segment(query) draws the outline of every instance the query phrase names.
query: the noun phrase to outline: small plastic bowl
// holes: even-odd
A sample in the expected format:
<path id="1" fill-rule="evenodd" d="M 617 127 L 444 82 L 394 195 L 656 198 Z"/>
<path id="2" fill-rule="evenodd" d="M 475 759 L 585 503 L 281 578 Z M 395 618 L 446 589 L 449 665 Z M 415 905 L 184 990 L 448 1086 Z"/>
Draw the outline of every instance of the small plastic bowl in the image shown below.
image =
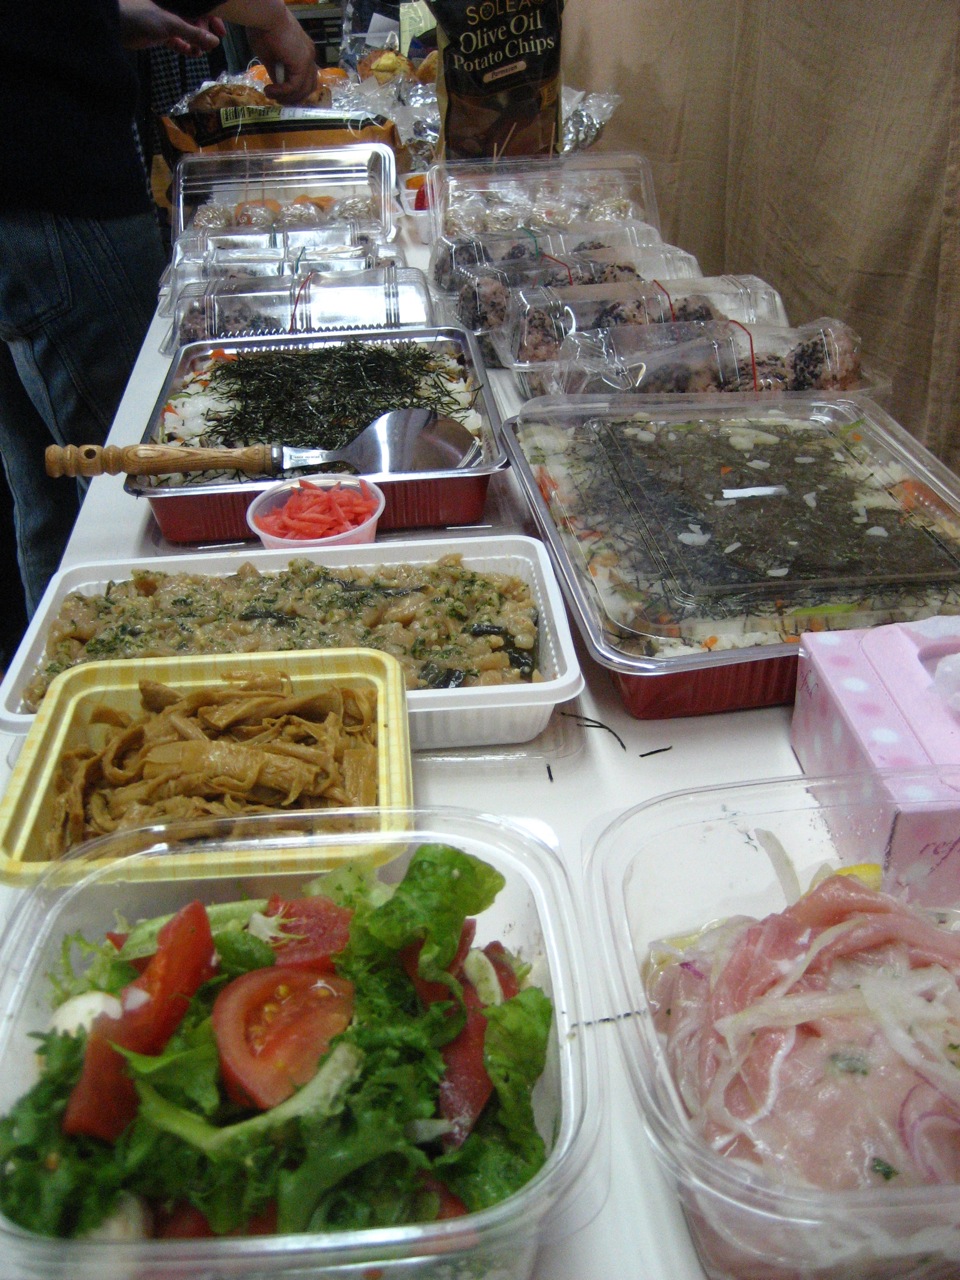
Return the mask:
<path id="1" fill-rule="evenodd" d="M 247 525 L 266 548 L 279 549 L 294 547 L 311 548 L 374 542 L 378 523 L 385 506 L 385 495 L 379 487 L 363 478 L 341 474 L 328 474 L 280 481 L 270 486 L 254 498 L 246 512 Z M 293 491 L 308 487 L 326 489 L 347 488 L 358 489 L 363 493 L 376 499 L 376 509 L 364 522 L 340 533 L 318 538 L 273 535 L 261 528 L 258 522 L 259 518 L 285 505 Z"/>

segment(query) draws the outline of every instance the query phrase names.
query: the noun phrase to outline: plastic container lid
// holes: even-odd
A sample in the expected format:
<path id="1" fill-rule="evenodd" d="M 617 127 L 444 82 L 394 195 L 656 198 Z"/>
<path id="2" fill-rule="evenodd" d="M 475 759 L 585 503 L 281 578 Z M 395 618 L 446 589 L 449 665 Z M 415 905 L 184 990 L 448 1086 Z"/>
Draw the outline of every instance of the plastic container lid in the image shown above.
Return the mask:
<path id="1" fill-rule="evenodd" d="M 750 275 L 672 279 L 658 278 L 650 283 L 622 281 L 606 284 L 577 285 L 559 292 L 549 288 L 519 289 L 512 295 L 511 313 L 499 344 L 505 361 L 518 368 L 558 358 L 561 344 L 570 333 L 622 325 L 721 319 L 730 319 L 745 324 L 765 323 L 785 325 L 789 323 L 778 291 L 760 279 Z"/>
<path id="2" fill-rule="evenodd" d="M 390 240 L 395 232 L 393 195 L 396 179 L 395 152 L 384 143 L 355 142 L 347 146 L 297 151 L 248 152 L 198 152 L 181 156 L 174 174 L 173 205 L 173 235 L 177 239 L 187 228 L 223 230 L 241 225 L 243 217 L 262 229 L 298 225 L 296 206 L 305 206 L 308 217 L 318 216 L 319 222 L 354 220 Z"/>
<path id="3" fill-rule="evenodd" d="M 796 328 L 717 321 L 621 326 L 572 333 L 563 341 L 549 394 L 600 394 L 611 391 L 651 394 L 751 391 L 827 391 L 864 388 L 859 336 L 839 320 L 822 318 Z"/>
<path id="4" fill-rule="evenodd" d="M 607 286 L 623 282 L 629 285 L 661 279 L 699 278 L 701 274 L 699 264 L 693 255 L 672 245 L 661 244 L 642 248 L 622 249 L 602 249 L 560 256 L 543 253 L 536 257 L 502 261 L 495 266 L 484 264 L 459 267 L 456 275 L 454 312 L 456 321 L 475 332 L 489 332 L 511 322 L 513 311 L 509 291 L 545 288 L 562 291 L 580 286 Z"/>
<path id="5" fill-rule="evenodd" d="M 870 400 L 763 394 L 717 398 L 574 397 L 533 399 L 502 429 L 507 452 L 534 510 L 581 628 L 599 659 L 621 670 L 651 673 L 680 658 L 699 665 L 788 652 L 804 630 L 860 627 L 929 614 L 960 612 L 960 482 Z"/>
<path id="6" fill-rule="evenodd" d="M 568 228 L 587 222 L 643 221 L 659 228 L 659 219 L 650 164 L 646 157 L 637 153 L 596 153 L 580 151 L 557 157 L 536 157 L 442 163 L 432 166 L 427 175 L 428 204 L 433 220 L 433 238 L 511 231 L 519 227 Z"/>
<path id="7" fill-rule="evenodd" d="M 579 223 L 568 231 L 537 229 L 526 229 L 511 233 L 488 233 L 469 237 L 441 236 L 433 244 L 430 257 L 429 278 L 434 286 L 444 292 L 455 288 L 457 270 L 462 267 L 493 266 L 525 259 L 534 259 L 545 254 L 563 258 L 571 254 L 610 250 L 627 250 L 652 246 L 662 243 L 660 231 L 649 223 L 628 220 L 624 222 Z"/>
<path id="8" fill-rule="evenodd" d="M 345 262 L 342 269 L 330 273 L 325 262 L 294 276 L 203 283 L 184 286 L 174 308 L 174 322 L 162 349 L 168 355 L 187 343 L 225 338 L 313 333 L 348 328 L 427 326 L 433 324 L 433 306 L 423 271 L 389 264 L 360 271 L 358 262 Z"/>

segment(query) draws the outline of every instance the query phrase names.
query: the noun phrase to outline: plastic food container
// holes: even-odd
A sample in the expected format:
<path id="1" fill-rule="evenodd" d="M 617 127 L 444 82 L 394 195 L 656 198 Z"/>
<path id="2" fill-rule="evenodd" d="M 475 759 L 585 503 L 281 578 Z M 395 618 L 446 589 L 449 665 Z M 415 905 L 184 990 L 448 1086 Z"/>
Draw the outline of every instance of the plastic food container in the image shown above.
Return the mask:
<path id="1" fill-rule="evenodd" d="M 524 396 L 544 395 L 560 361 L 563 341 L 573 333 L 623 326 L 645 326 L 659 323 L 714 319 L 726 319 L 749 325 L 762 324 L 787 325 L 787 316 L 778 291 L 754 276 L 728 276 L 692 279 L 657 279 L 651 282 L 578 285 L 560 290 L 545 288 L 513 291 L 508 318 L 493 338 L 504 366 L 513 370 Z"/>
<path id="2" fill-rule="evenodd" d="M 162 349 L 168 355 L 189 343 L 247 336 L 272 336 L 381 325 L 387 327 L 428 327 L 434 324 L 434 311 L 424 274 L 417 269 L 388 265 L 367 269 L 368 259 L 341 258 L 306 266 L 301 274 L 185 284 L 176 298 L 173 324 Z"/>
<path id="3" fill-rule="evenodd" d="M 558 1240 L 600 1206 L 605 1173 L 592 1162 L 601 1116 L 595 1041 L 583 1035 L 583 994 L 587 984 L 570 886 L 558 859 L 546 845 L 510 822 L 457 810 L 403 810 L 390 814 L 397 827 L 377 832 L 377 859 L 383 880 L 397 881 L 415 849 L 424 843 L 447 842 L 499 869 L 506 882 L 491 908 L 478 917 L 477 945 L 500 938 L 530 961 L 555 1010 L 546 1068 L 534 1094 L 535 1114 L 549 1152 L 544 1166 L 519 1192 L 485 1211 L 429 1224 L 315 1234 L 156 1241 L 63 1241 L 26 1233 L 0 1218 L 0 1250 L 8 1280 L 43 1280 L 68 1273 L 75 1280 L 121 1277 L 228 1276 L 240 1279 L 381 1276 L 388 1280 L 476 1275 L 528 1280 L 541 1242 Z M 63 939 L 79 931 L 94 939 L 115 926 L 117 911 L 131 922 L 176 910 L 194 897 L 208 904 L 278 892 L 292 897 L 318 872 L 351 858 L 368 858 L 371 833 L 333 831 L 320 814 L 309 830 L 293 830 L 284 819 L 241 822 L 235 830 L 179 828 L 138 833 L 140 852 L 109 861 L 110 839 L 77 862 L 71 889 L 45 879 L 21 900 L 0 947 L 0 997 L 4 1014 L 0 1045 L 0 1107 L 5 1112 L 33 1082 L 35 1069 L 30 1033 L 48 1026 L 50 971 L 58 965 Z M 144 870 L 143 863 L 203 859 L 217 871 L 214 878 L 166 880 Z M 259 860 L 264 870 L 253 880 L 245 869 Z"/>
<path id="4" fill-rule="evenodd" d="M 0 879 L 19 887 L 33 881 L 51 865 L 43 841 L 51 827 L 57 775 L 64 754 L 90 745 L 99 751 L 107 740 L 106 731 L 90 721 L 95 710 L 136 716 L 142 712 L 139 688 L 142 679 L 168 684 L 184 695 L 237 678 L 280 673 L 290 676 L 294 695 L 316 694 L 335 687 L 373 689 L 377 700 L 377 791 L 383 827 L 390 826 L 389 809 L 412 804 L 410 745 L 403 674 L 397 659 L 371 649 L 342 649 L 279 653 L 227 653 L 88 663 L 65 670 L 51 685 L 29 729 L 0 804 Z M 221 874 L 221 863 L 200 856 L 155 858 L 139 865 L 144 872 L 159 878 Z M 252 874 L 263 868 L 263 858 L 247 867 Z M 62 862 L 69 876 L 76 865 L 69 860 Z M 117 843 L 127 837 L 118 832 Z"/>
<path id="5" fill-rule="evenodd" d="M 660 224 L 650 165 L 646 157 L 637 153 L 593 153 L 588 151 L 559 156 L 451 162 L 434 165 L 427 173 L 428 204 L 432 218 L 432 239 L 444 236 L 470 236 L 490 232 L 510 232 L 522 227 L 565 229 L 584 223 L 600 222 L 643 221 L 659 229 Z"/>
<path id="6" fill-rule="evenodd" d="M 289 549 L 291 553 L 306 549 L 321 549 L 329 546 L 366 544 L 374 541 L 378 523 L 383 511 L 385 500 L 382 490 L 360 477 L 316 476 L 315 477 L 282 481 L 268 488 L 254 499 L 247 511 L 247 521 L 252 531 L 267 549 Z M 331 491 L 345 488 L 356 491 L 374 501 L 374 510 L 366 519 L 348 529 L 320 538 L 274 535 L 262 526 L 262 518 L 283 507 L 290 501 L 293 493 L 300 490 L 317 489 Z"/>
<path id="7" fill-rule="evenodd" d="M 247 152 L 198 152 L 181 156 L 174 173 L 172 231 L 175 240 L 185 231 L 229 230 L 246 225 L 262 231 L 278 227 L 296 229 L 332 222 L 354 222 L 388 240 L 395 234 L 393 195 L 396 178 L 395 153 L 384 143 L 357 142 L 346 146 L 297 151 Z M 305 223 L 297 210 L 305 207 L 311 222 Z"/>
<path id="8" fill-rule="evenodd" d="M 505 447 L 548 546 L 570 608 L 592 655 L 612 671 L 628 712 L 642 718 L 660 718 L 791 702 L 794 698 L 798 639 L 810 629 L 836 631 L 960 611 L 960 482 L 876 405 L 867 399 L 762 394 L 712 397 L 561 397 L 532 400 L 502 428 Z"/>
<path id="9" fill-rule="evenodd" d="M 183 346 L 172 365 L 142 438 L 142 443 L 169 442 L 172 436 L 167 408 L 206 360 L 243 354 L 306 353 L 349 342 L 373 346 L 407 344 L 425 348 L 445 363 L 451 377 L 446 384 L 462 405 L 456 414 L 480 439 L 483 451 L 475 462 L 460 469 L 381 474 L 369 477 L 385 490 L 386 505 L 379 530 L 476 524 L 482 518 L 490 476 L 507 464 L 498 433 L 500 417 L 474 337 L 458 327 L 411 327 L 368 329 L 355 328 L 309 335 L 230 339 Z M 153 477 L 127 477 L 124 487 L 126 493 L 147 499 L 163 536 L 171 543 L 218 543 L 247 540 L 252 536 L 246 521 L 247 506 L 269 481 L 233 473 L 197 473 L 187 484 L 175 476 L 162 485 Z M 279 421 L 288 407 L 282 385 L 277 400 Z"/>
<path id="10" fill-rule="evenodd" d="M 496 266 L 482 265 L 458 268 L 454 297 L 449 306 L 451 321 L 471 330 L 478 338 L 488 365 L 499 365 L 496 334 L 516 322 L 511 290 L 549 289 L 560 294 L 581 285 L 609 286 L 610 282 L 625 282 L 632 287 L 643 281 L 663 279 L 695 278 L 701 275 L 699 264 L 692 255 L 671 245 L 661 244 L 633 250 L 605 249 L 568 255 L 564 258 L 547 255 L 501 263 Z"/>
<path id="11" fill-rule="evenodd" d="M 328 566 L 373 571 L 382 567 L 432 564 L 448 554 L 459 553 L 464 567 L 480 574 L 498 573 L 516 576 L 528 585 L 538 610 L 537 666 L 543 678 L 539 682 L 468 688 L 411 689 L 407 695 L 411 740 L 418 749 L 474 746 L 528 742 L 545 729 L 555 708 L 579 695 L 585 683 L 573 643 L 560 589 L 543 542 L 519 535 L 480 535 L 475 537 L 381 541 L 358 548 L 345 547 L 295 553 L 295 558 Z M 55 574 L 0 685 L 0 727 L 17 734 L 26 733 L 35 717 L 24 707 L 25 692 L 44 659 L 48 636 L 67 596 L 76 591 L 83 595 L 103 594 L 111 583 L 126 582 L 137 574 L 232 575 L 246 565 L 265 575 L 286 569 L 293 555 L 290 551 L 265 551 L 258 548 L 245 558 L 229 552 L 136 559 L 74 566 Z"/>
<path id="12" fill-rule="evenodd" d="M 836 824 L 858 828 L 865 860 L 882 861 L 886 831 L 869 792 L 858 792 L 851 778 L 785 779 L 675 793 L 627 810 L 603 831 L 589 855 L 586 881 L 591 890 L 594 925 L 602 946 L 610 1016 L 617 1028 L 623 1058 L 641 1116 L 667 1180 L 675 1187 L 704 1270 L 711 1280 L 777 1280 L 890 1280 L 894 1277 L 946 1280 L 960 1270 L 960 1241 L 956 1229 L 960 1204 L 960 1186 L 899 1187 L 895 1177 L 878 1188 L 856 1192 L 777 1186 L 748 1163 L 729 1160 L 707 1148 L 691 1131 L 645 999 L 642 970 L 652 943 L 663 938 L 688 936 L 709 923 L 737 915 L 759 918 L 784 908 L 824 868 L 840 865 L 831 831 Z M 903 786 L 927 787 L 930 774 L 899 775 Z M 941 778 L 956 791 L 959 777 Z"/>
<path id="13" fill-rule="evenodd" d="M 651 394 L 774 391 L 841 391 L 865 389 L 866 378 L 860 361 L 860 337 L 841 321 L 825 318 L 794 328 L 715 321 L 616 326 L 570 334 L 563 342 L 549 394 L 593 394 L 606 392 Z"/>
<path id="14" fill-rule="evenodd" d="M 509 265 L 518 261 L 532 261 L 543 255 L 564 258 L 574 254 L 614 251 L 629 252 L 634 249 L 656 246 L 662 242 L 660 230 L 648 223 L 628 220 L 624 222 L 581 223 L 567 231 L 525 228 L 509 233 L 485 233 L 467 237 L 442 236 L 433 243 L 430 256 L 429 277 L 433 286 L 443 292 L 453 291 L 459 270 L 487 266 Z"/>

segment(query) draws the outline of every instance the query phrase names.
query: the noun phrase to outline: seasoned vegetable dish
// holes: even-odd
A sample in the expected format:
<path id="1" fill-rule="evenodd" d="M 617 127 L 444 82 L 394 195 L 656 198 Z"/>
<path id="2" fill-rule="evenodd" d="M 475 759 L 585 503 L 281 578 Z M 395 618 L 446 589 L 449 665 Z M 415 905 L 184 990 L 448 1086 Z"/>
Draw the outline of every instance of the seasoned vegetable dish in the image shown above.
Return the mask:
<path id="1" fill-rule="evenodd" d="M 386 565 L 375 571 L 345 568 L 330 569 L 306 560 L 293 560 L 279 573 L 261 573 L 248 562 L 234 574 L 223 576 L 140 572 L 98 594 L 70 594 L 50 628 L 44 660 L 23 694 L 26 709 L 35 711 L 54 675 L 74 665 L 95 660 L 185 654 L 299 650 L 319 648 L 370 647 L 392 654 L 403 664 L 408 689 L 520 683 L 537 680 L 538 609 L 529 585 L 517 576 L 468 570 L 457 554 L 423 565 Z"/>

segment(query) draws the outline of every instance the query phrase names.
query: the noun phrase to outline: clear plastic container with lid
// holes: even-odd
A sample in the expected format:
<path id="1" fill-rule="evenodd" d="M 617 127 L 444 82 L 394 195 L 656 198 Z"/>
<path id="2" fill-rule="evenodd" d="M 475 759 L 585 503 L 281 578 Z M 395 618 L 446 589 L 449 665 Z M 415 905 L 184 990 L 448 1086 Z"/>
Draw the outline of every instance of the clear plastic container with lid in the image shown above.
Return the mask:
<path id="1" fill-rule="evenodd" d="M 354 262 L 354 269 L 370 268 L 388 255 L 399 262 L 401 258 L 373 235 L 362 231 L 354 221 L 297 231 L 272 229 L 256 230 L 251 228 L 222 231 L 185 232 L 174 243 L 170 264 L 163 273 L 159 291 L 159 314 L 170 315 L 183 287 L 205 280 L 297 273 L 302 262 Z"/>
<path id="2" fill-rule="evenodd" d="M 474 1274 L 524 1280 L 532 1273 L 540 1241 L 561 1239 L 598 1211 L 606 1188 L 606 1171 L 594 1158 L 602 1114 L 595 1038 L 584 1035 L 587 976 L 580 949 L 581 930 L 567 877 L 557 856 L 546 843 L 509 821 L 460 810 L 393 809 L 386 824 L 375 810 L 355 810 L 355 825 L 349 830 L 320 814 L 305 828 L 304 819 L 278 816 L 147 829 L 103 839 L 77 857 L 67 882 L 54 872 L 20 898 L 0 949 L 0 1004 L 2 1008 L 0 1109 L 5 1113 L 36 1078 L 37 1064 L 31 1033 L 48 1028 L 52 972 L 59 965 L 65 940 L 80 933 L 94 942 L 116 927 L 117 913 L 131 924 L 171 913 L 193 900 L 210 905 L 297 897 L 320 872 L 352 863 L 371 868 L 386 887 L 397 883 L 419 846 L 449 845 L 488 864 L 505 881 L 491 906 L 477 915 L 476 947 L 500 940 L 531 966 L 530 981 L 548 995 L 554 1010 L 544 1069 L 533 1094 L 535 1120 L 546 1146 L 546 1161 L 525 1185 L 497 1204 L 454 1218 L 373 1228 L 187 1239 L 55 1239 L 24 1230 L 0 1217 L 0 1251 L 7 1280 L 49 1280 L 67 1274 L 74 1280 L 101 1280 L 105 1276 L 225 1276 L 243 1278 L 324 1276 L 334 1280 L 376 1274 L 390 1280 Z M 206 872 L 171 877 L 151 875 L 149 863 L 204 865 Z"/>
<path id="3" fill-rule="evenodd" d="M 879 884 L 888 833 L 871 789 L 849 776 L 779 779 L 677 792 L 628 809 L 606 827 L 588 852 L 587 875 L 608 1000 L 605 1014 L 617 1028 L 622 1057 L 637 1107 L 665 1178 L 676 1193 L 705 1273 L 713 1280 L 797 1280 L 798 1276 L 825 1280 L 949 1280 L 960 1272 L 960 1185 L 950 1181 L 908 1185 L 888 1157 L 905 1133 L 922 1147 L 938 1113 L 947 1133 L 946 1105 L 919 1116 L 915 1103 L 926 1095 L 919 1081 L 898 1115 L 899 1087 L 908 1077 L 895 1052 L 883 1053 L 884 1033 L 898 1036 L 901 1051 L 909 1054 L 920 1034 L 902 1026 L 910 1002 L 871 1003 L 881 1025 L 871 1024 L 869 1011 L 847 1045 L 837 1044 L 838 1030 L 856 1020 L 818 1016 L 811 1004 L 807 1026 L 790 1027 L 790 1002 L 797 1009 L 804 996 L 787 988 L 804 972 L 789 926 L 774 919 L 754 929 L 750 973 L 725 1002 L 726 1028 L 732 1041 L 746 1020 L 740 1013 L 750 996 L 763 992 L 770 969 L 783 985 L 770 991 L 768 1008 L 780 1011 L 794 1038 L 793 1046 L 766 1022 L 753 1032 L 777 1072 L 774 1081 L 753 1052 L 755 1093 L 766 1106 L 743 1105 L 743 1132 L 747 1134 L 770 1112 L 771 1160 L 764 1170 L 739 1147 L 736 1157 L 703 1139 L 686 1103 L 697 1098 L 697 1053 L 705 1041 L 691 1031 L 685 1053 L 655 1024 L 649 983 L 656 968 L 679 958 L 688 977 L 688 1009 L 699 1007 L 699 983 L 720 984 L 723 969 L 692 953 L 692 945 L 712 924 L 728 924 L 728 948 L 742 960 L 748 948 L 735 942 L 739 923 L 781 914 L 823 876 L 845 866 L 831 831 L 856 830 L 866 865 L 860 869 L 868 887 Z M 889 1126 L 872 1157 L 872 1186 L 837 1186 L 832 1176 L 846 1116 L 862 1117 L 866 1109 Z M 790 1114 L 812 1134 L 809 1148 L 824 1151 L 822 1175 L 802 1181 L 772 1172 L 778 1156 L 786 1167 L 804 1144 L 796 1123 L 775 1125 L 776 1107 L 798 1071 L 790 1048 L 807 1049 L 804 1099 Z M 901 795 L 919 797 L 934 787 L 958 794 L 960 775 L 954 770 L 889 773 Z M 870 929 L 864 918 L 834 914 L 836 941 L 851 928 Z M 889 938 L 903 937 L 904 920 L 890 914 Z M 722 1033 L 710 1016 L 704 1021 L 719 1041 L 716 1058 L 724 1058 Z M 916 928 L 929 941 L 935 916 Z M 956 956 L 955 933 L 947 933 L 946 953 Z M 816 966 L 819 983 L 831 963 L 823 946 L 825 963 Z M 725 1058 L 716 1067 L 719 1086 L 727 1079 Z M 920 798 L 904 802 L 905 812 L 922 810 Z M 938 979 L 951 986 L 949 968 L 937 967 Z M 913 972 L 918 986 L 924 961 L 918 957 Z M 955 916 L 957 900 L 942 903 Z"/>
<path id="4" fill-rule="evenodd" d="M 797 643 L 803 631 L 854 628 L 960 610 L 960 482 L 876 405 L 866 399 L 797 394 L 736 394 L 706 397 L 576 396 L 532 399 L 502 429 L 505 447 L 546 541 L 572 611 L 593 656 L 613 671 L 628 711 L 651 718 L 792 701 L 795 686 Z"/>
<path id="5" fill-rule="evenodd" d="M 642 221 L 659 228 L 660 223 L 649 160 L 639 153 L 594 153 L 587 151 L 556 157 L 535 157 L 441 163 L 433 166 L 427 173 L 428 206 L 432 216 L 432 239 L 448 236 L 470 236 L 491 232 L 509 232 L 522 227 L 566 229 L 590 222 Z"/>
<path id="6" fill-rule="evenodd" d="M 822 318 L 794 328 L 723 321 L 668 323 L 637 326 L 621 326 L 571 333 L 564 341 L 551 375 L 549 394 L 588 394 L 614 392 L 653 394 L 753 391 L 825 391 L 863 389 L 870 384 L 862 368 L 859 336 L 840 320 Z"/>
<path id="7" fill-rule="evenodd" d="M 493 335 L 509 321 L 512 311 L 511 291 L 544 288 L 560 291 L 588 285 L 608 285 L 621 282 L 632 284 L 663 278 L 669 279 L 694 278 L 701 276 L 699 264 L 694 256 L 674 246 L 662 244 L 628 250 L 607 248 L 571 254 L 563 258 L 543 253 L 536 257 L 501 262 L 497 265 L 462 266 L 458 269 L 455 292 L 450 304 L 451 322 L 463 325 L 484 340 L 482 348 L 489 363 L 500 364 Z"/>
<path id="8" fill-rule="evenodd" d="M 789 324 L 780 293 L 760 278 L 749 275 L 718 276 L 580 285 L 558 290 L 551 288 L 513 290 L 508 318 L 493 337 L 503 365 L 513 370 L 524 395 L 531 397 L 548 393 L 551 372 L 544 365 L 557 366 L 564 340 L 572 333 L 618 326 L 727 319 L 746 324 Z"/>
<path id="9" fill-rule="evenodd" d="M 232 283 L 201 282 L 183 287 L 174 309 L 174 323 L 162 350 L 168 354 L 191 342 L 246 336 L 252 337 L 279 334 L 305 334 L 345 328 L 428 326 L 433 322 L 433 306 L 423 273 L 415 268 L 386 266 L 363 270 L 329 272 L 322 263 L 315 270 L 269 279 L 242 279 Z"/>
<path id="10" fill-rule="evenodd" d="M 172 231 L 175 239 L 188 229 L 222 231 L 245 227 L 263 230 L 320 226 L 328 222 L 354 221 L 389 241 L 395 232 L 393 195 L 396 181 L 396 165 L 393 150 L 384 143 L 359 142 L 346 146 L 297 151 L 247 152 L 198 152 L 181 156 L 174 174 Z"/>
<path id="11" fill-rule="evenodd" d="M 519 260 L 535 259 L 546 254 L 561 258 L 574 254 L 593 253 L 601 250 L 628 251 L 662 244 L 661 232 L 651 224 L 629 220 L 624 222 L 580 223 L 566 231 L 550 229 L 526 229 L 508 233 L 490 233 L 467 237 L 443 236 L 436 240 L 431 249 L 429 275 L 432 286 L 444 292 L 454 289 L 458 269 L 509 264 Z"/>

